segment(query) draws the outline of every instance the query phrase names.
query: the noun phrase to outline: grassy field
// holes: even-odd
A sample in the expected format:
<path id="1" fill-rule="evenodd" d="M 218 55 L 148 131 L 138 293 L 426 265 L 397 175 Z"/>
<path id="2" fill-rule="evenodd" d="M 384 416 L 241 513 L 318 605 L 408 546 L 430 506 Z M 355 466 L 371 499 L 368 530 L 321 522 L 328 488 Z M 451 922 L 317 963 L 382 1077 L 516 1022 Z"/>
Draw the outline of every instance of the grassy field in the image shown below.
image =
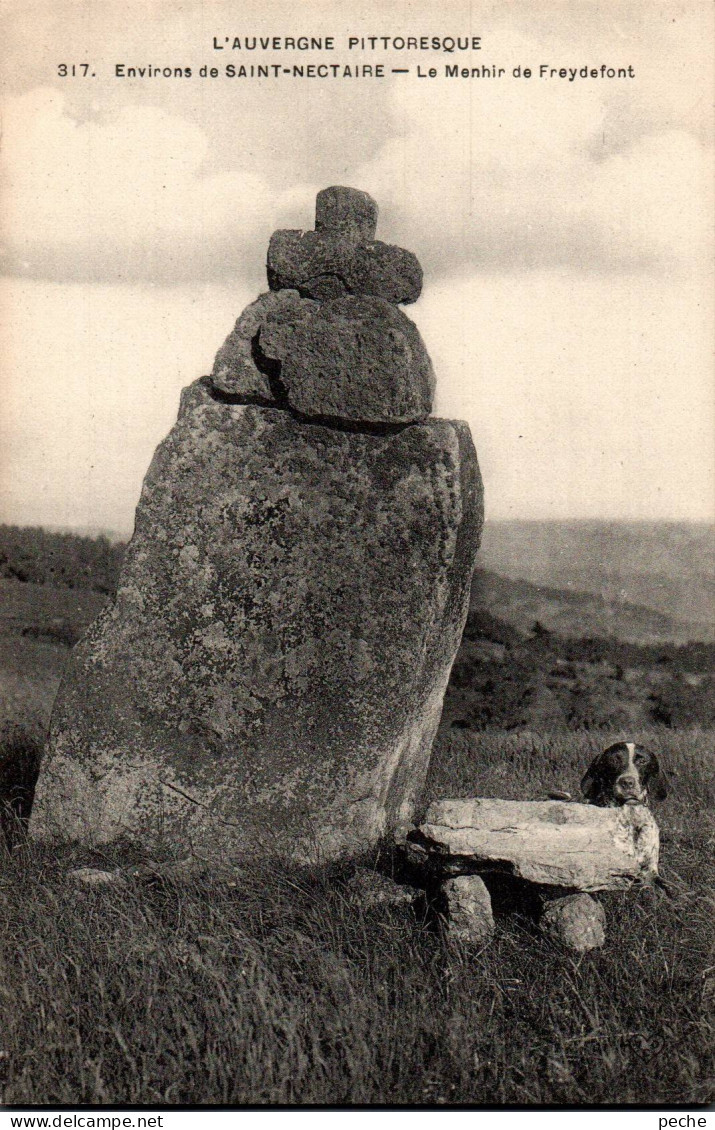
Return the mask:
<path id="1" fill-rule="evenodd" d="M 95 592 L 28 583 L 20 583 L 0 577 L 0 740 L 7 740 L 8 731 L 15 733 L 19 729 L 36 741 L 41 741 L 47 725 L 52 704 L 69 652 L 69 646 L 76 641 L 102 608 L 107 598 Z"/>
<path id="2" fill-rule="evenodd" d="M 671 888 L 671 898 L 648 890 L 602 895 L 609 923 L 606 946 L 580 958 L 561 951 L 539 935 L 530 919 L 513 915 L 499 919 L 495 937 L 483 948 L 456 947 L 422 908 L 356 908 L 339 872 L 248 867 L 222 879 L 199 876 L 178 881 L 131 868 L 129 857 L 90 856 L 71 850 L 52 858 L 35 847 L 6 859 L 0 877 L 0 1080 L 4 1104 L 487 1104 L 691 1104 L 712 1101 L 715 987 L 713 943 L 713 734 L 660 731 L 643 735 L 661 752 L 676 786 L 658 814 L 663 834 L 662 873 Z M 430 795 L 489 794 L 532 798 L 551 785 L 573 789 L 586 762 L 610 735 L 450 733 L 439 742 L 430 782 Z M 84 863 L 126 867 L 122 884 L 87 889 L 66 880 L 67 869 Z"/>
<path id="3" fill-rule="evenodd" d="M 647 890 L 601 896 L 609 920 L 605 947 L 579 958 L 560 950 L 541 936 L 527 915 L 501 915 L 492 941 L 476 949 L 453 944 L 425 905 L 359 909 L 341 871 L 250 866 L 224 877 L 164 878 L 126 854 L 92 855 L 69 846 L 59 854 L 28 847 L 0 857 L 0 1101 L 7 1105 L 174 1104 L 692 1104 L 712 1101 L 715 1018 L 714 888 L 715 784 L 714 732 L 664 728 L 637 734 L 659 752 L 672 777 L 672 794 L 657 813 L 662 832 L 662 873 L 672 897 Z M 6 581 L 0 593 L 0 795 L 21 763 L 32 768 L 71 643 L 105 600 L 102 594 Z M 555 787 L 577 794 L 579 778 L 593 755 L 619 733 L 537 731 L 477 733 L 445 727 L 436 744 L 427 791 L 430 797 L 469 795 L 536 798 Z M 68 870 L 84 864 L 121 869 L 121 883 L 86 888 L 67 879 Z M 390 857 L 375 857 L 366 864 L 390 868 Z"/>

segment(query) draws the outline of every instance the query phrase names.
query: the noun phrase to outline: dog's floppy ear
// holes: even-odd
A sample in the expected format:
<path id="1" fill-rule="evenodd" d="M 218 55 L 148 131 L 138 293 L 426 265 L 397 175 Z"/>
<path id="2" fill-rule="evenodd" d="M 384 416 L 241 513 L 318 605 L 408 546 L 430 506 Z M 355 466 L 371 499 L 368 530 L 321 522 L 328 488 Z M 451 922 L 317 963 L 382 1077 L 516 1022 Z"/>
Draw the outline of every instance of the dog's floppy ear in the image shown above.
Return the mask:
<path id="1" fill-rule="evenodd" d="M 645 749 L 645 752 L 648 756 L 650 760 L 645 781 L 649 797 L 660 802 L 668 796 L 670 783 L 667 775 L 661 766 L 658 758 L 652 750 Z"/>
<path id="2" fill-rule="evenodd" d="M 592 801 L 598 797 L 602 791 L 602 774 L 601 755 L 598 755 L 592 762 L 588 768 L 580 783 L 580 790 L 587 801 Z"/>
<path id="3" fill-rule="evenodd" d="M 669 790 L 669 786 L 667 777 L 663 770 L 659 768 L 654 777 L 648 783 L 648 792 L 657 800 L 662 801 L 667 797 Z"/>

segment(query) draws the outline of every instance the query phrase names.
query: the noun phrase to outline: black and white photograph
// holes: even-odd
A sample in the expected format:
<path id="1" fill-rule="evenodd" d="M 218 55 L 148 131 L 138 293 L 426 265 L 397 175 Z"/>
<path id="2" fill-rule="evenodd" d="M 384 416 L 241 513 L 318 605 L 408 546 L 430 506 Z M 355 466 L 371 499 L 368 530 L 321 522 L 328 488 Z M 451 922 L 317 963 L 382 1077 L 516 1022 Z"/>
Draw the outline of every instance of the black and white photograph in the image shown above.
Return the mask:
<path id="1" fill-rule="evenodd" d="M 121 1112 L 126 1127 L 180 1127 L 174 1119 L 257 1111 L 478 1112 L 485 1130 L 544 1109 L 578 1119 L 648 1115 L 648 1128 L 708 1126 L 715 1097 L 715 129 L 715 8 L 704 0 L 75 0 L 0 0 L 0 1126 L 69 1126 L 62 1114 Z"/>

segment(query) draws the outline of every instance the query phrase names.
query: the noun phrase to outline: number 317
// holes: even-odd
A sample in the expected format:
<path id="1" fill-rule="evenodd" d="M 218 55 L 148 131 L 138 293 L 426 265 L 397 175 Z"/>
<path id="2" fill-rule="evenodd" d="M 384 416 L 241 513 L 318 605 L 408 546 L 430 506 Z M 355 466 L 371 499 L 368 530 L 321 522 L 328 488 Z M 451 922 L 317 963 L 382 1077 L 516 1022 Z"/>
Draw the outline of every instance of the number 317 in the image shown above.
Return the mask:
<path id="1" fill-rule="evenodd" d="M 87 63 L 73 64 L 68 64 L 62 63 L 58 65 L 58 77 L 87 77 L 91 65 Z"/>

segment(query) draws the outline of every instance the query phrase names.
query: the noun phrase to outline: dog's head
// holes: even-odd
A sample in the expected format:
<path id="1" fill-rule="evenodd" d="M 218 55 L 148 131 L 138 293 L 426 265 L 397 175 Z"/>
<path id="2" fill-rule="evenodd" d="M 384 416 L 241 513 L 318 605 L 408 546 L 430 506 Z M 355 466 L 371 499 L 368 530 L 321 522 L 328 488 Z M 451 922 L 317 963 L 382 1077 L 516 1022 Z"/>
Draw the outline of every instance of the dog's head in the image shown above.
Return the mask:
<path id="1" fill-rule="evenodd" d="M 662 800 L 666 797 L 668 790 L 665 776 L 654 753 L 634 742 L 617 742 L 610 746 L 593 760 L 581 782 L 581 791 L 589 803 L 603 807 L 616 807 L 628 804 L 647 804 L 652 800 Z"/>

